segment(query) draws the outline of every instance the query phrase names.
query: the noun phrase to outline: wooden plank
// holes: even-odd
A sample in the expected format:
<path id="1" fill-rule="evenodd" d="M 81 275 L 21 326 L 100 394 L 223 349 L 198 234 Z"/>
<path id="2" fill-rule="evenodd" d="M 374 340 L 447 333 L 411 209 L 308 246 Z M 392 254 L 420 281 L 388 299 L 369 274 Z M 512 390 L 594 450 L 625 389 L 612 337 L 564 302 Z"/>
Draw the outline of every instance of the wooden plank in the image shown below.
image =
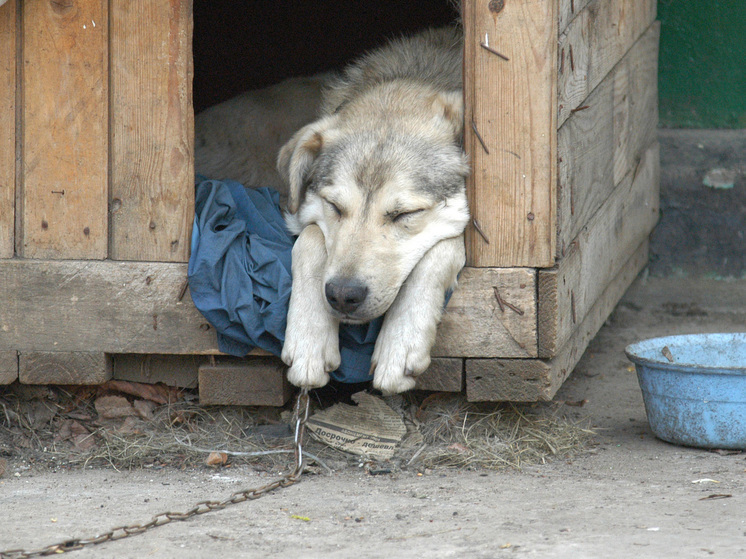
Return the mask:
<path id="1" fill-rule="evenodd" d="M 439 358 L 435 357 L 426 371 L 416 379 L 416 385 L 414 389 L 439 392 L 461 392 L 463 388 L 463 359 L 457 358 Z"/>
<path id="2" fill-rule="evenodd" d="M 39 351 L 97 351 L 109 353 L 153 353 L 158 354 L 181 353 L 218 353 L 215 332 L 193 305 L 189 296 L 184 290 L 186 283 L 186 264 L 101 261 L 45 261 L 12 259 L 0 261 L 0 341 L 0 350 Z"/>
<path id="3" fill-rule="evenodd" d="M 94 385 L 103 383 L 111 379 L 112 373 L 111 362 L 109 356 L 100 352 L 19 352 L 19 381 L 24 384 Z"/>
<path id="4" fill-rule="evenodd" d="M 286 379 L 285 366 L 278 358 L 267 358 L 233 359 L 223 358 L 215 364 L 206 364 L 199 367 L 199 396 L 201 405 L 237 405 L 282 406 L 287 402 L 292 394 L 292 388 Z"/>
<path id="5" fill-rule="evenodd" d="M 522 268 L 467 268 L 461 271 L 458 289 L 454 292 L 438 330 L 435 347 L 432 352 L 433 356 L 454 357 L 534 357 L 538 355 L 537 336 L 536 272 L 532 269 Z M 499 303 L 496 294 L 501 297 Z"/>
<path id="6" fill-rule="evenodd" d="M 539 271 L 538 290 L 539 318 L 539 357 L 553 357 L 562 348 L 605 289 L 641 242 L 653 228 L 658 219 L 659 153 L 658 144 L 654 143 L 644 154 L 637 169 L 629 173 L 607 201 L 568 248 L 568 252 L 554 269 Z"/>
<path id="7" fill-rule="evenodd" d="M 10 0 L 0 10 L 0 128 L 1 132 L 0 137 L 0 258 L 11 258 L 14 253 L 15 206 L 16 130 L 16 43 L 17 15 L 16 0 Z"/>
<path id="8" fill-rule="evenodd" d="M 198 370 L 200 366 L 208 362 L 209 357 L 204 355 L 174 355 L 132 354 L 113 354 L 112 359 L 112 375 L 114 379 L 153 384 L 158 383 L 184 388 L 196 388 L 198 384 Z"/>
<path id="9" fill-rule="evenodd" d="M 585 101 L 588 109 L 574 113 L 562 126 L 558 133 L 559 188 L 558 197 L 558 251 L 562 253 L 630 170 L 635 168 L 643 153 L 655 139 L 658 119 L 657 106 L 657 67 L 659 27 L 656 23 L 639 39 L 622 60 Z"/>
<path id="10" fill-rule="evenodd" d="M 559 0 L 559 15 L 558 17 L 559 23 L 558 27 L 561 34 L 573 20 L 580 13 L 591 0 Z"/>
<path id="11" fill-rule="evenodd" d="M 0 351 L 0 385 L 6 385 L 15 382 L 18 378 L 18 353 L 15 351 Z"/>
<path id="12" fill-rule="evenodd" d="M 107 254 L 108 219 L 108 59 L 107 0 L 70 0 L 65 2 L 26 2 L 23 7 L 23 178 L 23 219 L 21 253 L 26 258 L 105 258 Z"/>
<path id="13" fill-rule="evenodd" d="M 555 223 L 557 102 L 556 98 L 557 4 L 554 0 L 521 1 L 497 3 L 468 0 L 463 3 L 465 38 L 464 94 L 465 100 L 465 146 L 470 157 L 472 171 L 467 183 L 471 213 L 483 235 L 473 225 L 467 228 L 467 263 L 477 267 L 548 267 L 554 265 L 556 233 Z M 480 46 L 486 43 L 508 60 Z"/>
<path id="14" fill-rule="evenodd" d="M 648 263 L 648 242 L 646 238 L 609 284 L 587 314 L 580 325 L 555 358 L 549 360 L 535 359 L 466 359 L 465 364 L 466 392 L 468 401 L 531 401 L 550 400 L 581 358 L 586 348 L 637 275 Z"/>
<path id="15" fill-rule="evenodd" d="M 215 332 L 195 308 L 184 288 L 186 284 L 186 265 L 177 263 L 122 262 L 112 261 L 46 261 L 11 259 L 0 261 L 0 300 L 8 302 L 0 307 L 0 350 L 102 351 L 108 353 L 197 354 L 218 354 Z M 496 356 L 503 346 L 507 355 L 523 356 L 536 354 L 536 279 L 534 270 L 514 269 L 465 270 L 462 274 L 461 287 L 455 292 L 444 317 L 434 355 L 444 357 L 460 357 L 464 352 L 462 344 L 477 351 L 476 355 Z M 508 307 L 501 311 L 495 298 L 493 286 L 497 286 L 506 304 L 515 306 L 525 314 L 520 315 Z"/>
<path id="16" fill-rule="evenodd" d="M 655 21 L 657 0 L 592 0 L 569 24 L 559 38 L 558 59 L 558 126 L 562 125 L 572 112 L 585 104 L 584 101 L 590 93 L 604 78 L 648 27 Z"/>
<path id="17" fill-rule="evenodd" d="M 169 2 L 146 0 L 111 2 L 112 201 L 112 231 L 110 252 L 113 259 L 184 262 L 188 260 L 192 219 L 194 215 L 194 127 L 193 123 L 191 38 L 192 32 L 192 1 L 176 0 Z"/>

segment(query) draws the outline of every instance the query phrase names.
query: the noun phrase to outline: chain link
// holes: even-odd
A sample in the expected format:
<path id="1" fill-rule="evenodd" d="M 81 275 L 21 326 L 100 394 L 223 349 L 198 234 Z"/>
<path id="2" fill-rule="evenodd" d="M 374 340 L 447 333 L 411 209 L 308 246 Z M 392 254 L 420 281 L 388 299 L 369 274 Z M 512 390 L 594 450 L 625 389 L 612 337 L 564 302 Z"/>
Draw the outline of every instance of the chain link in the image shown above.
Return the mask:
<path id="1" fill-rule="evenodd" d="M 302 389 L 297 398 L 294 411 L 295 425 L 294 448 L 294 468 L 279 479 L 260 487 L 245 489 L 234 493 L 222 501 L 207 500 L 198 502 L 187 512 L 162 512 L 152 517 L 150 521 L 143 524 L 134 524 L 116 527 L 104 533 L 89 539 L 73 539 L 30 551 L 15 549 L 0 551 L 0 559 L 22 559 L 52 555 L 81 549 L 87 546 L 123 539 L 175 521 L 187 520 L 195 516 L 224 509 L 228 506 L 259 498 L 279 488 L 289 487 L 299 481 L 304 469 L 304 463 L 302 443 L 309 412 L 309 398 L 307 389 Z"/>

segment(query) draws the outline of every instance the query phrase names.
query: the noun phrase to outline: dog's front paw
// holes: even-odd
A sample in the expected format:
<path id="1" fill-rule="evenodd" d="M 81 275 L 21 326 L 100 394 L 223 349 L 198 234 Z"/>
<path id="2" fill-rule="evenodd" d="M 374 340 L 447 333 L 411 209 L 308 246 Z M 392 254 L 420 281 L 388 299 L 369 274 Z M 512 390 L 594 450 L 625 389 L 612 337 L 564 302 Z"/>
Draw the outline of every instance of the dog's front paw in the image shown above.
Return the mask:
<path id="1" fill-rule="evenodd" d="M 289 327 L 283 348 L 281 358 L 289 367 L 287 374 L 289 382 L 296 386 L 307 388 L 316 388 L 326 385 L 330 378 L 328 373 L 335 370 L 340 366 L 341 358 L 338 345 L 338 332 L 330 332 L 325 336 L 319 336 L 318 332 L 304 336 L 290 333 Z"/>
<path id="2" fill-rule="evenodd" d="M 416 383 L 416 377 L 425 371 L 430 364 L 430 351 L 432 344 L 423 339 L 418 340 L 405 336 L 386 335 L 382 332 L 383 336 L 379 336 L 372 358 L 373 386 L 386 394 L 400 393 L 413 389 Z"/>

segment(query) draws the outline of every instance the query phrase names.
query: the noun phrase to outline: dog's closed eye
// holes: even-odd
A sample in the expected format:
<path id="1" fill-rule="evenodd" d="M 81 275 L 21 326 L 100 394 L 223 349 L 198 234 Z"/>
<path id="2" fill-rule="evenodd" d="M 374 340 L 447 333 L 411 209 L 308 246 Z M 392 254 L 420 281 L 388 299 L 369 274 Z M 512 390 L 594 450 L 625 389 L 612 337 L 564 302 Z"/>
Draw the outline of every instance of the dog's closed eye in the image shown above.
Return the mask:
<path id="1" fill-rule="evenodd" d="M 343 212 L 341 208 L 336 204 L 326 199 L 324 199 L 324 201 L 327 205 L 337 216 L 337 217 L 341 217 L 343 216 Z"/>
<path id="2" fill-rule="evenodd" d="M 398 211 L 390 212 L 386 214 L 389 219 L 394 223 L 400 222 L 421 213 L 425 211 L 424 209 L 416 209 L 418 210 L 404 211 Z"/>

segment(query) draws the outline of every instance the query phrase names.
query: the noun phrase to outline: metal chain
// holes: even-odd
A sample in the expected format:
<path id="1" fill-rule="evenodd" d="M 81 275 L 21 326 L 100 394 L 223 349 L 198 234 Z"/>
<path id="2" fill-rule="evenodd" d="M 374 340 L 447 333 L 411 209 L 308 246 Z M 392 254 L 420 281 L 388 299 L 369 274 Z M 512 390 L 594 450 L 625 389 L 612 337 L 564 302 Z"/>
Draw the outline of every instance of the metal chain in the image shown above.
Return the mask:
<path id="1" fill-rule="evenodd" d="M 279 488 L 289 487 L 299 481 L 304 469 L 304 464 L 302 443 L 309 412 L 309 398 L 307 389 L 302 389 L 297 398 L 294 412 L 295 426 L 294 449 L 294 468 L 282 477 L 268 484 L 259 487 L 242 490 L 234 493 L 222 501 L 213 501 L 207 500 L 196 503 L 191 509 L 185 512 L 163 512 L 155 515 L 149 522 L 116 527 L 95 537 L 86 539 L 73 539 L 30 551 L 19 549 L 0 551 L 0 559 L 21 559 L 52 555 L 81 549 L 87 546 L 123 539 L 178 520 L 184 520 L 249 500 L 257 499 Z"/>

